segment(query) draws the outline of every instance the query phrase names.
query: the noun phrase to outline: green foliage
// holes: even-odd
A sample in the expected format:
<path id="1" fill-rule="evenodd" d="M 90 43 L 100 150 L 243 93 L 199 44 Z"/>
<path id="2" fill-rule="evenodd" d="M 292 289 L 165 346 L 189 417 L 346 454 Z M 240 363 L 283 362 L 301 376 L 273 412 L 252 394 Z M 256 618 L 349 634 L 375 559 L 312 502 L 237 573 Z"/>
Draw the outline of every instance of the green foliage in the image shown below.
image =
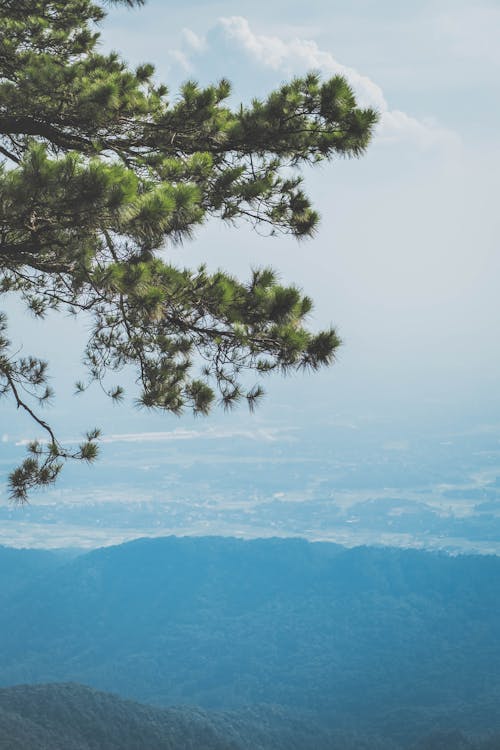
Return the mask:
<path id="1" fill-rule="evenodd" d="M 216 401 L 227 408 L 244 398 L 252 409 L 262 392 L 262 386 L 244 386 L 244 373 L 316 369 L 333 361 L 340 342 L 334 330 L 312 334 L 304 325 L 313 304 L 297 287 L 282 287 L 270 270 L 255 271 L 247 284 L 224 273 L 175 269 L 157 254 L 170 243 L 185 241 L 209 216 L 230 222 L 244 220 L 301 238 L 312 235 L 319 219 L 302 187 L 301 166 L 337 156 L 360 156 L 369 143 L 378 115 L 371 109 L 359 109 L 347 81 L 339 75 L 324 83 L 314 73 L 284 84 L 265 99 L 234 110 L 227 105 L 231 85 L 225 80 L 203 89 L 190 80 L 172 102 L 165 86 L 155 84 L 153 65 L 142 65 L 133 71 L 115 54 L 99 53 L 97 24 L 105 16 L 102 5 L 85 0 L 0 0 L 0 293 L 16 292 L 37 317 L 55 309 L 89 316 L 92 329 L 86 352 L 89 378 L 77 391 L 126 366 L 135 366 L 141 391 L 138 401 L 145 406 L 179 414 L 186 408 L 205 415 Z M 61 446 L 45 421 L 34 415 L 29 399 L 47 400 L 40 389 L 46 384 L 46 364 L 36 359 L 19 362 L 3 338 L 0 342 L 0 388 L 34 417 L 48 435 L 48 453 L 35 452 L 10 478 L 12 497 L 23 501 L 32 487 L 54 481 L 66 457 L 92 460 L 96 452 L 94 439 L 72 452 Z M 124 391 L 120 385 L 108 390 L 112 399 L 121 400 Z"/>

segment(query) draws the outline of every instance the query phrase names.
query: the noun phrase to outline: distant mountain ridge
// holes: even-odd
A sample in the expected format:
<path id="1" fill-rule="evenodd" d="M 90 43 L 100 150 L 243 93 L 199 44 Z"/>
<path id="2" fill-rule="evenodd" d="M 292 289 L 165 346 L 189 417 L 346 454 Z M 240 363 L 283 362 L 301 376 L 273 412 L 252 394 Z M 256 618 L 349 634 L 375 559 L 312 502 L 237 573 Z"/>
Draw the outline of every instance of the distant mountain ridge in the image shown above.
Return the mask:
<path id="1" fill-rule="evenodd" d="M 316 724 L 339 731 L 372 732 L 405 746 L 434 729 L 480 733 L 500 729 L 500 558 L 475 556 L 451 557 L 442 554 L 377 548 L 346 549 L 332 544 L 313 544 L 300 540 L 252 540 L 173 537 L 143 540 L 98 550 L 69 561 L 44 555 L 23 569 L 9 550 L 0 549 L 0 684 L 74 681 L 157 705 L 198 705 L 219 711 L 238 711 L 251 705 L 274 704 L 290 714 L 314 712 Z"/>
<path id="2" fill-rule="evenodd" d="M 43 573 L 48 573 L 61 565 L 64 560 L 57 552 L 29 549 L 16 549 L 0 545 L 0 605 L 3 599 L 36 581 Z"/>

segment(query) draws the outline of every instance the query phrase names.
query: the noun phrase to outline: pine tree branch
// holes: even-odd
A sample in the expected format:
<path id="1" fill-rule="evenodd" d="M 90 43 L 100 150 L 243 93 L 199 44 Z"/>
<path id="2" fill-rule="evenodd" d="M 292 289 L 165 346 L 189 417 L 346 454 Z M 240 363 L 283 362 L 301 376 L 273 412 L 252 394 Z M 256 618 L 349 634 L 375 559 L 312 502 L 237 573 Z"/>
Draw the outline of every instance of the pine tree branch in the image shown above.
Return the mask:
<path id="1" fill-rule="evenodd" d="M 50 437 L 52 445 L 57 446 L 59 445 L 54 432 L 50 425 L 38 416 L 31 408 L 21 397 L 15 382 L 8 368 L 4 367 L 0 361 L 0 370 L 6 379 L 13 394 L 15 399 L 17 408 L 25 411 L 43 430 L 47 432 Z"/>
<path id="2" fill-rule="evenodd" d="M 19 165 L 22 161 L 11 152 L 9 151 L 4 147 L 0 145 L 0 153 L 1 153 L 9 159 Z"/>

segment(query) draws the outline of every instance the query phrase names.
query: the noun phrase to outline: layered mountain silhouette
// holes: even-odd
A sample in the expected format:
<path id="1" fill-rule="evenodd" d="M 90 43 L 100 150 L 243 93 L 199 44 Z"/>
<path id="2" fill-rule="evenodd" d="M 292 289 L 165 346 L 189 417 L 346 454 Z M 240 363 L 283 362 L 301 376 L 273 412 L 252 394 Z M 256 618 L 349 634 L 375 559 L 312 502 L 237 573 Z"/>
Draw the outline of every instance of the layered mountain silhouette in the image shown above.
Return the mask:
<path id="1" fill-rule="evenodd" d="M 232 714 L 269 706 L 322 731 L 369 733 L 406 747 L 432 732 L 480 734 L 500 728 L 500 558 L 483 556 L 451 557 L 445 554 L 377 548 L 346 549 L 335 545 L 294 540 L 252 540 L 172 537 L 137 541 L 71 558 L 29 551 L 0 549 L 0 683 L 5 686 L 32 683 L 80 683 L 161 707 L 179 705 Z"/>

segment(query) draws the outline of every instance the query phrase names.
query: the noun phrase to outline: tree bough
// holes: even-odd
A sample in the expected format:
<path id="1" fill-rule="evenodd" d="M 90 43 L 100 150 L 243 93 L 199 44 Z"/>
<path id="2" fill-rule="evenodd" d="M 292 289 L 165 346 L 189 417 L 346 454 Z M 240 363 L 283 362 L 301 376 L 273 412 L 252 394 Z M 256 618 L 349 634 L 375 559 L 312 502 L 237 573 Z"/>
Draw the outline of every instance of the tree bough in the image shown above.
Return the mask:
<path id="1" fill-rule="evenodd" d="M 211 217 L 230 223 L 245 221 L 299 238 L 312 235 L 319 219 L 302 187 L 301 166 L 340 156 L 359 157 L 369 144 L 377 118 L 375 110 L 358 108 L 352 89 L 341 75 L 323 82 L 316 73 L 294 79 L 263 99 L 235 109 L 226 105 L 231 89 L 226 79 L 204 89 L 189 80 L 172 102 L 165 86 L 155 84 L 151 64 L 132 69 L 116 54 L 99 53 L 97 24 L 104 18 L 103 6 L 86 0 L 0 0 L 0 294 L 18 294 L 37 317 L 53 309 L 89 316 L 93 326 L 85 352 L 87 378 L 76 386 L 80 392 L 96 381 L 104 385 L 108 372 L 136 367 L 140 405 L 179 414 L 186 408 L 205 415 L 216 402 L 228 409 L 243 399 L 253 409 L 263 392 L 261 384 L 245 387 L 246 373 L 288 372 L 304 368 L 315 370 L 332 362 L 340 342 L 334 328 L 314 334 L 304 324 L 313 304 L 297 287 L 281 285 L 272 269 L 254 270 L 246 283 L 226 273 L 176 268 L 163 258 L 168 245 L 189 239 L 200 225 Z M 34 405 L 50 400 L 46 363 L 35 357 L 18 359 L 6 337 L 6 318 L 0 322 L 0 393 L 10 397 L 45 432 L 46 440 L 29 444 L 29 457 L 9 475 L 11 497 L 22 503 L 33 488 L 54 482 L 66 459 L 93 460 L 97 454 L 98 430 L 91 431 L 79 447 L 67 451 Z M 122 386 L 106 390 L 116 402 L 123 398 Z"/>

